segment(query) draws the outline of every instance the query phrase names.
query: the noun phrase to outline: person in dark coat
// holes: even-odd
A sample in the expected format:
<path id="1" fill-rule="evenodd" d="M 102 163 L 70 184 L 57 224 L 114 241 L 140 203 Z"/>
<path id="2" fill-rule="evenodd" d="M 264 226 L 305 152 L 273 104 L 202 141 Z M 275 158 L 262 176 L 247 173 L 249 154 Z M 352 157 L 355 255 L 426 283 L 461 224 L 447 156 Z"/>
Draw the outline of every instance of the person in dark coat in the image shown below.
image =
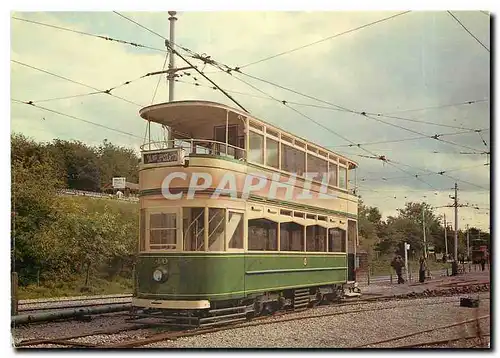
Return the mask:
<path id="1" fill-rule="evenodd" d="M 419 281 L 420 283 L 424 283 L 425 279 L 426 264 L 425 259 L 424 257 L 421 257 L 419 263 L 420 261 L 419 272 Z"/>
<path id="2" fill-rule="evenodd" d="M 481 266 L 481 270 L 484 271 L 485 269 L 486 260 L 484 256 L 483 256 L 480 261 Z"/>
<path id="3" fill-rule="evenodd" d="M 395 269 L 398 279 L 398 284 L 400 284 L 404 283 L 404 280 L 402 276 L 402 269 L 404 265 L 404 263 L 401 257 L 399 255 L 395 257 L 391 263 L 391 266 Z"/>

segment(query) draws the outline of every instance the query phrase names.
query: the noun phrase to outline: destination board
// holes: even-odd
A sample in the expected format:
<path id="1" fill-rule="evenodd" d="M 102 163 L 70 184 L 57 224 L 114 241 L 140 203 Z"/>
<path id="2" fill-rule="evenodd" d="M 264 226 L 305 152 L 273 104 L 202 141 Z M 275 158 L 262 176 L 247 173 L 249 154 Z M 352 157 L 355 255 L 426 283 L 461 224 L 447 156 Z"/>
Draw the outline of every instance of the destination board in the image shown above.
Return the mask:
<path id="1" fill-rule="evenodd" d="M 179 162 L 179 152 L 180 151 L 177 150 L 173 151 L 154 153 L 147 153 L 143 154 L 143 163 L 146 164 L 170 163 L 175 163 Z"/>

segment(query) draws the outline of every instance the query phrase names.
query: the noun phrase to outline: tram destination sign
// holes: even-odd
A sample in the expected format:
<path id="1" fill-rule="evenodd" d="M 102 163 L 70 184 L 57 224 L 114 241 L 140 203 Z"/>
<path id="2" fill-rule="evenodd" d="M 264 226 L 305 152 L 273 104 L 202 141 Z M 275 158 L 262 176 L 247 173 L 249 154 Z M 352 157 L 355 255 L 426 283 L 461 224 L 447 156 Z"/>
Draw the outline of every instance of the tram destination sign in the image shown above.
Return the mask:
<path id="1" fill-rule="evenodd" d="M 183 153 L 178 149 L 174 149 L 176 150 L 171 150 L 158 152 L 146 153 L 143 154 L 143 164 L 147 165 L 148 164 L 172 164 L 170 165 L 182 164 L 183 158 Z"/>

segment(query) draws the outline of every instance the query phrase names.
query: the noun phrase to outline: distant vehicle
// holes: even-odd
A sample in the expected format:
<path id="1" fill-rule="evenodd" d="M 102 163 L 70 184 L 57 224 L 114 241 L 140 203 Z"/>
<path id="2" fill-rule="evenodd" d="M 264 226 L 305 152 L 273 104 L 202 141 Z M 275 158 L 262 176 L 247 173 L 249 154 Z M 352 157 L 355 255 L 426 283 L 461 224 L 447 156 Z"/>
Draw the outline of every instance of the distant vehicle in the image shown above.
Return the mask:
<path id="1" fill-rule="evenodd" d="M 483 258 L 487 261 L 488 261 L 489 255 L 488 245 L 485 244 L 485 240 L 477 239 L 472 241 L 471 252 L 471 257 L 472 263 L 477 264 L 481 263 L 481 261 Z"/>

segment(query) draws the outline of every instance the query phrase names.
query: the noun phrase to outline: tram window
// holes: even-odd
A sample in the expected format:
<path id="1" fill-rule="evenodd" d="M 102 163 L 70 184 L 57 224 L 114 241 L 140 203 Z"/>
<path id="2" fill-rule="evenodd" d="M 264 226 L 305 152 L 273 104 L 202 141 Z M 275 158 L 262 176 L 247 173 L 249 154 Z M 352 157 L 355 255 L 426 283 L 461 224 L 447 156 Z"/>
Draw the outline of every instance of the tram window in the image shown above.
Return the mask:
<path id="1" fill-rule="evenodd" d="M 276 141 L 272 139 L 268 138 L 266 138 L 266 165 L 279 169 L 279 143 Z"/>
<path id="2" fill-rule="evenodd" d="M 302 225 L 292 222 L 286 223 L 280 223 L 280 251 L 304 251 L 304 230 Z"/>
<path id="3" fill-rule="evenodd" d="M 311 252 L 326 252 L 326 239 L 327 229 L 323 227 L 316 225 L 311 226 L 307 226 L 306 231 L 306 251 Z"/>
<path id="4" fill-rule="evenodd" d="M 337 174 L 337 165 L 330 162 L 329 165 L 329 181 L 330 185 L 338 187 L 337 179 L 338 175 Z"/>
<path id="5" fill-rule="evenodd" d="M 328 165 L 327 161 L 320 158 L 316 156 L 309 154 L 308 153 L 307 164 L 307 172 L 311 173 L 316 172 L 314 173 L 318 173 L 311 179 L 318 182 L 322 182 L 323 178 L 323 176 L 327 174 L 328 172 Z"/>
<path id="6" fill-rule="evenodd" d="M 305 152 L 282 143 L 281 146 L 281 169 L 291 173 L 295 173 L 299 176 L 303 176 L 305 169 Z"/>
<path id="7" fill-rule="evenodd" d="M 339 228 L 332 228 L 334 229 L 329 229 L 328 242 L 328 251 L 331 252 L 346 252 L 346 231 Z"/>
<path id="8" fill-rule="evenodd" d="M 204 238 L 204 216 L 205 208 L 183 208 L 183 215 L 184 219 L 183 223 L 184 237 L 184 251 L 205 251 Z"/>
<path id="9" fill-rule="evenodd" d="M 172 213 L 151 213 L 149 217 L 149 245 L 151 249 L 176 249 L 176 234 L 177 230 L 176 221 L 176 214 Z"/>
<path id="10" fill-rule="evenodd" d="M 213 208 L 209 208 L 209 225 L 208 238 L 209 244 L 208 242 L 209 251 L 224 251 L 225 249 L 224 245 L 225 233 L 225 209 Z"/>
<path id="11" fill-rule="evenodd" d="M 248 160 L 252 162 L 263 164 L 264 160 L 263 156 L 264 152 L 263 147 L 263 136 L 254 132 L 250 131 L 249 138 L 249 143 Z"/>
<path id="12" fill-rule="evenodd" d="M 347 169 L 344 167 L 340 167 L 339 170 L 339 185 L 337 185 L 341 188 L 347 188 Z"/>
<path id="13" fill-rule="evenodd" d="M 227 228 L 229 241 L 227 246 L 232 249 L 243 249 L 244 225 L 243 214 L 234 212 L 229 212 L 228 219 Z"/>
<path id="14" fill-rule="evenodd" d="M 277 251 L 277 226 L 279 224 L 270 220 L 260 218 L 262 219 L 252 219 L 248 221 L 248 250 L 267 251 Z"/>

